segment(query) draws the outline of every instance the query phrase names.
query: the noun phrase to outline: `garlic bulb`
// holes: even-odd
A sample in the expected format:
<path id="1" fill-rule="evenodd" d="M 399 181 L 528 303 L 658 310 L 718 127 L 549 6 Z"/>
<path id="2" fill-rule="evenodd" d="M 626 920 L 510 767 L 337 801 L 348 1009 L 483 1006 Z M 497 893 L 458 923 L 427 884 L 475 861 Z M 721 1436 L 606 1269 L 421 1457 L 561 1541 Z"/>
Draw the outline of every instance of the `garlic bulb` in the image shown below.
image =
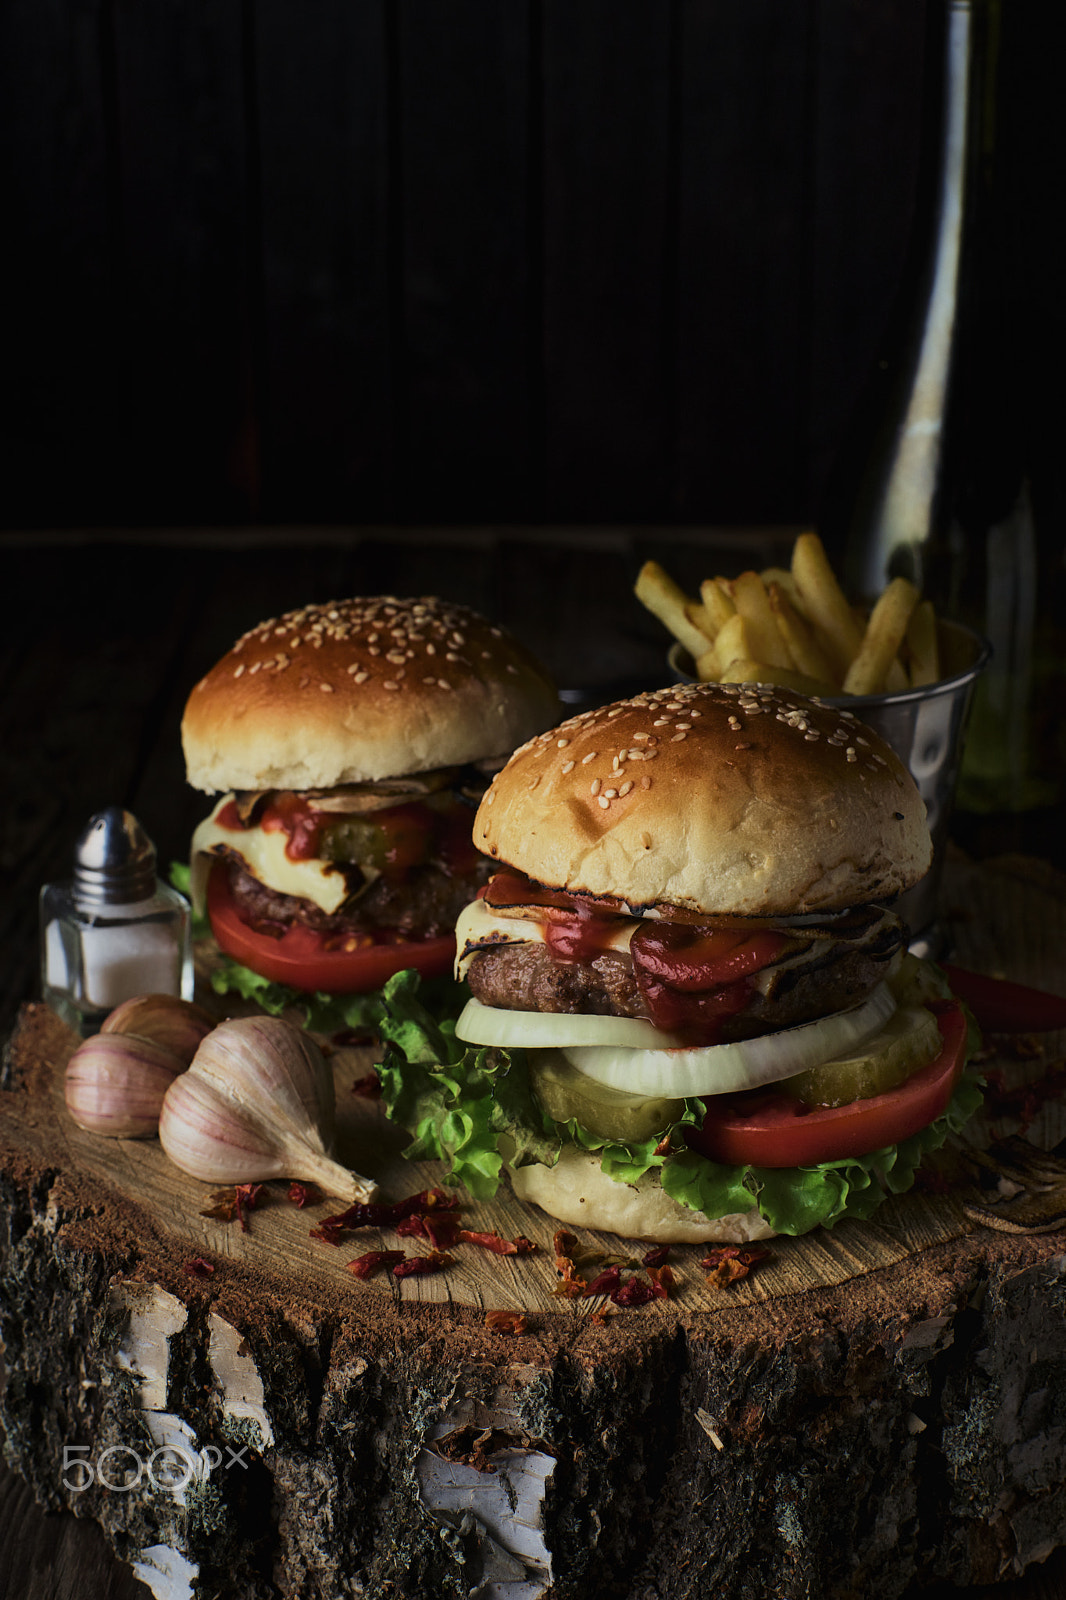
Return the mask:
<path id="1" fill-rule="evenodd" d="M 151 1039 L 101 1033 L 81 1043 L 70 1058 L 65 1075 L 65 1101 L 73 1119 L 84 1130 L 109 1137 L 146 1138 L 156 1134 L 160 1111 L 167 1090 L 187 1065 L 177 1054 Z"/>
<path id="2" fill-rule="evenodd" d="M 207 1182 L 233 1184 L 283 1178 L 315 1182 L 329 1194 L 366 1202 L 376 1191 L 375 1184 L 331 1160 L 335 1103 L 332 1073 L 317 1044 L 308 1035 L 279 1017 L 253 1017 L 222 1022 L 203 1040 L 187 1072 L 176 1078 L 167 1091 L 159 1121 L 159 1138 L 169 1158 L 186 1173 Z"/>
<path id="3" fill-rule="evenodd" d="M 201 1041 L 215 1027 L 215 1020 L 201 1007 L 172 995 L 159 993 L 139 996 L 125 1000 L 111 1012 L 102 1025 L 101 1032 L 136 1036 L 162 1044 L 179 1056 L 186 1066 L 191 1062 Z"/>

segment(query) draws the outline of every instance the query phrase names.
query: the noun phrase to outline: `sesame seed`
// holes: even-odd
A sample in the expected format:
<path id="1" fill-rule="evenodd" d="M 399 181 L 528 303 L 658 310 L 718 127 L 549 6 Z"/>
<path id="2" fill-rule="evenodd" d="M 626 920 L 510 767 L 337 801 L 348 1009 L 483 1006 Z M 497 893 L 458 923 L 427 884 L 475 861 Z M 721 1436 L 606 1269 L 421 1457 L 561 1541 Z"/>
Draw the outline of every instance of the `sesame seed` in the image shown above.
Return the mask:
<path id="1" fill-rule="evenodd" d="M 383 686 L 386 690 L 395 691 L 399 690 L 400 687 L 399 683 L 393 680 L 384 680 Z"/>
<path id="2" fill-rule="evenodd" d="M 849 763 L 856 762 L 858 758 L 855 748 L 850 746 L 846 750 L 846 758 Z"/>
<path id="3" fill-rule="evenodd" d="M 684 730 L 673 735 L 671 742 L 681 742 L 688 736 Z"/>
<path id="4" fill-rule="evenodd" d="M 612 787 L 605 790 L 604 793 L 604 797 L 609 800 L 617 797 L 618 793 L 618 790 Z"/>
<path id="5" fill-rule="evenodd" d="M 327 682 L 321 682 L 319 686 L 320 692 L 330 693 L 334 692 L 333 685 Z"/>
<path id="6" fill-rule="evenodd" d="M 599 796 L 598 803 L 601 808 L 606 809 L 609 807 L 610 801 L 606 793 Z"/>
<path id="7" fill-rule="evenodd" d="M 652 725 L 655 727 L 664 727 L 669 725 L 669 718 L 662 718 L 654 721 Z"/>
<path id="8" fill-rule="evenodd" d="M 254 675 L 259 671 L 262 665 L 262 662 L 254 662 L 249 669 L 249 675 Z"/>
<path id="9" fill-rule="evenodd" d="M 538 786 L 541 780 L 541 774 L 536 774 L 529 780 L 528 787 L 529 791 L 535 790 Z"/>
<path id="10" fill-rule="evenodd" d="M 431 656 L 435 655 L 436 651 L 435 645 L 431 643 L 426 643 L 426 654 Z"/>
<path id="11" fill-rule="evenodd" d="M 622 797 L 628 794 L 633 789 L 634 785 L 632 780 L 628 780 L 619 788 L 619 796 Z"/>
<path id="12" fill-rule="evenodd" d="M 565 748 L 570 742 L 568 738 L 564 737 L 556 740 L 557 748 Z"/>
<path id="13" fill-rule="evenodd" d="M 371 645 L 368 649 L 368 654 L 373 657 L 377 657 L 381 653 L 379 648 Z"/>
<path id="14" fill-rule="evenodd" d="M 451 686 L 447 680 L 442 679 L 438 679 L 438 686 L 445 690 L 450 690 Z"/>
<path id="15" fill-rule="evenodd" d="M 752 749 L 753 747 L 752 743 L 748 742 L 739 742 L 734 745 L 734 751 L 746 751 Z"/>
<path id="16" fill-rule="evenodd" d="M 590 794 L 594 796 L 598 795 L 601 785 L 601 781 L 599 778 L 595 778 L 590 785 Z"/>
<path id="17" fill-rule="evenodd" d="M 582 764 L 586 765 L 590 762 L 595 759 L 597 755 L 597 751 L 591 751 L 582 758 Z"/>
<path id="18" fill-rule="evenodd" d="M 238 678 L 241 677 L 245 670 L 245 664 L 241 663 L 236 668 L 233 674 L 234 678 Z"/>
<path id="19" fill-rule="evenodd" d="M 646 791 L 650 789 L 652 785 L 652 780 L 650 776 L 645 775 L 640 778 L 640 786 L 642 790 Z"/>
<path id="20" fill-rule="evenodd" d="M 574 767 L 576 763 L 572 760 L 567 760 L 563 765 L 561 770 L 563 774 L 568 774 Z"/>
<path id="21" fill-rule="evenodd" d="M 357 684 L 361 684 L 368 680 L 369 674 L 365 671 L 359 671 L 354 674 L 354 682 Z"/>

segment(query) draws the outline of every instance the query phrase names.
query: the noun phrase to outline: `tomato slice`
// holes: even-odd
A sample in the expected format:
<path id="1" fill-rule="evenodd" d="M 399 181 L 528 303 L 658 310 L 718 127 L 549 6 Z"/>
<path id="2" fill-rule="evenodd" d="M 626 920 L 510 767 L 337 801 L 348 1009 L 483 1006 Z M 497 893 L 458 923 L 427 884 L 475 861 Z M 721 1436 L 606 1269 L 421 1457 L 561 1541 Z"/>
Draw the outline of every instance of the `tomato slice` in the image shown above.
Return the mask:
<path id="1" fill-rule="evenodd" d="M 926 1127 L 946 1110 L 966 1059 L 967 1024 L 962 1008 L 957 1001 L 933 1002 L 943 1046 L 937 1056 L 907 1080 L 883 1094 L 836 1107 L 809 1107 L 773 1089 L 711 1098 L 702 1128 L 685 1130 L 689 1146 L 712 1160 L 731 1165 L 749 1165 L 776 1168 L 810 1165 L 864 1155 L 899 1142 Z"/>
<path id="2" fill-rule="evenodd" d="M 412 967 L 427 978 L 446 974 L 455 959 L 455 935 L 451 934 L 420 940 L 397 938 L 391 942 L 372 942 L 354 950 L 330 949 L 321 933 L 297 923 L 279 937 L 257 932 L 240 917 L 230 891 L 228 875 L 222 863 L 213 864 L 207 889 L 207 907 L 212 929 L 221 950 L 263 976 L 300 990 L 336 993 L 364 993 L 378 988 L 397 971 Z"/>

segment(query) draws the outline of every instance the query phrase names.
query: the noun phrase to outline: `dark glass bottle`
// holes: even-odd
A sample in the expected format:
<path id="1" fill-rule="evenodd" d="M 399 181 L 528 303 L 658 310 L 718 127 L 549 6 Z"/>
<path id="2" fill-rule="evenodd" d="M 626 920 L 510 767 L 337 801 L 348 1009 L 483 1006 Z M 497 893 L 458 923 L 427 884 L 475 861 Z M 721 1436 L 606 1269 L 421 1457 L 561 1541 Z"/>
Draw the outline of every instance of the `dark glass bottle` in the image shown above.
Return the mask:
<path id="1" fill-rule="evenodd" d="M 1000 0 L 931 0 L 930 77 L 924 150 L 927 205 L 918 211 L 923 243 L 910 282 L 911 303 L 894 343 L 881 361 L 880 413 L 850 500 L 843 561 L 852 594 L 869 600 L 900 573 L 918 584 L 944 617 L 965 623 L 991 641 L 994 656 L 977 686 L 957 796 L 961 809 L 998 813 L 1054 806 L 1063 799 L 1066 775 L 1066 720 L 1060 712 L 1066 687 L 1066 527 L 1062 497 L 1066 435 L 1051 419 L 1063 416 L 1062 385 L 1050 358 L 1063 350 L 1060 295 L 1042 287 L 1040 235 L 1017 224 L 1035 195 L 1041 200 L 1041 226 L 1053 234 L 1066 190 L 1066 173 L 1054 191 L 1056 118 L 1045 128 L 1022 69 L 1046 22 L 1045 50 L 1056 56 L 1061 26 L 1051 10 L 1005 13 Z"/>

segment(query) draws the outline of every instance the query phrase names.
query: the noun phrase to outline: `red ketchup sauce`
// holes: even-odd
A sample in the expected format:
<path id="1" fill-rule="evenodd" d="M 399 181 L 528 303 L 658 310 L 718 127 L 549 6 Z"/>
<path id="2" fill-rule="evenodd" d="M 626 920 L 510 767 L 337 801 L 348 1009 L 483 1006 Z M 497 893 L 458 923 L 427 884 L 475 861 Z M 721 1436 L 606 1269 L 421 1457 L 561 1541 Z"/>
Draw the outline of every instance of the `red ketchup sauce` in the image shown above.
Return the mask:
<path id="1" fill-rule="evenodd" d="M 779 958 L 791 943 L 788 935 L 769 926 L 752 926 L 741 919 L 718 918 L 711 922 L 641 919 L 628 945 L 635 978 L 653 1024 L 682 1037 L 688 1045 L 716 1043 L 724 1022 L 744 1008 L 751 992 L 753 975 Z M 555 960 L 588 963 L 609 947 L 618 915 L 629 916 L 622 902 L 611 897 L 575 896 L 537 886 L 517 873 L 498 872 L 482 892 L 487 904 L 499 908 L 530 904 L 542 911 L 547 945 Z"/>
<path id="2" fill-rule="evenodd" d="M 473 872 L 482 859 L 471 841 L 471 809 L 455 798 L 432 807 L 421 802 L 407 803 L 369 813 L 368 822 L 384 836 L 383 858 L 379 864 L 385 877 L 401 880 L 409 870 L 435 858 L 451 875 L 458 876 Z M 293 861 L 319 858 L 323 828 L 337 820 L 337 814 L 316 810 L 310 800 L 296 793 L 284 793 L 268 803 L 255 823 L 266 832 L 280 831 L 286 835 L 285 854 Z M 221 827 L 245 831 L 235 801 L 230 800 L 219 812 L 215 821 Z"/>

